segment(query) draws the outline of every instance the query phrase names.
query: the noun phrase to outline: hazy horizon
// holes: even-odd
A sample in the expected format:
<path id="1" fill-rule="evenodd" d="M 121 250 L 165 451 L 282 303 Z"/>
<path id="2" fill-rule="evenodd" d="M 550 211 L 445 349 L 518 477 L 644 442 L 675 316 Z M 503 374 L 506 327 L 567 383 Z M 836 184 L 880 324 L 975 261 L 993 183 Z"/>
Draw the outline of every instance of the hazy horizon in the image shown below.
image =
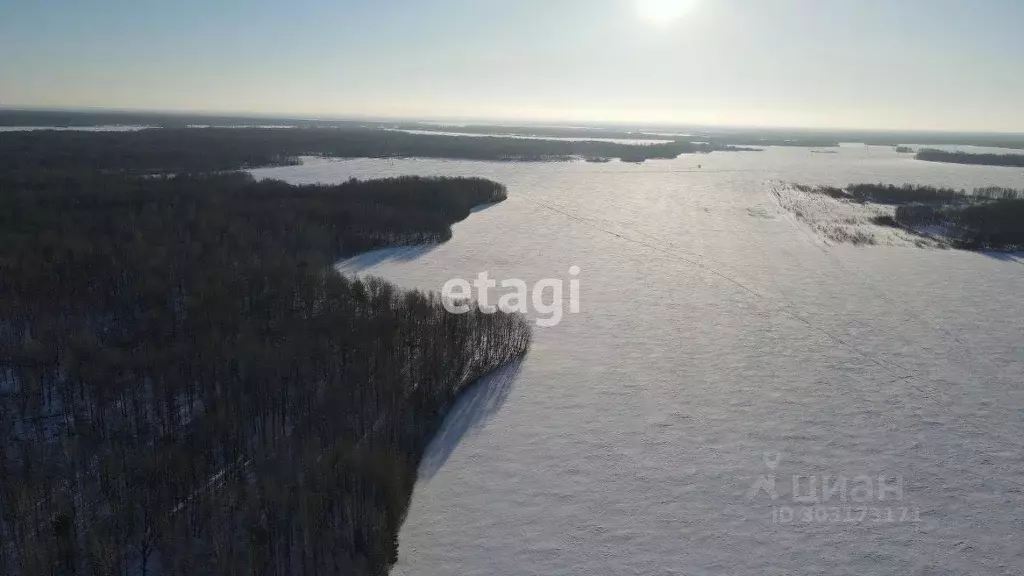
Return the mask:
<path id="1" fill-rule="evenodd" d="M 413 123 L 454 128 L 461 126 L 506 126 L 510 128 L 532 127 L 557 128 L 644 130 L 674 130 L 779 132 L 784 133 L 896 133 L 999 135 L 1011 136 L 1024 135 L 1024 130 L 964 130 L 872 127 L 856 128 L 841 126 L 815 126 L 755 124 L 690 124 L 678 122 L 638 122 L 627 119 L 615 121 L 599 120 L 541 119 L 525 117 L 482 117 L 394 116 L 363 114 L 292 114 L 285 112 L 270 112 L 235 110 L 167 109 L 88 107 L 44 107 L 21 105 L 7 106 L 0 103 L 0 111 L 69 113 L 183 117 L 193 116 L 198 117 L 307 122 L 322 122 Z"/>
<path id="2" fill-rule="evenodd" d="M 0 61 L 0 107 L 115 110 L 178 113 L 325 118 L 419 119 L 424 121 L 586 124 L 633 124 L 753 128 L 1024 133 L 1024 77 L 1017 68 L 1024 57 L 1024 40 L 1014 28 L 1024 17 L 1024 4 L 1006 0 L 978 2 L 908 0 L 902 3 L 783 0 L 564 0 L 546 3 L 529 0 L 512 5 L 464 0 L 440 0 L 427 5 L 405 0 L 388 0 L 371 6 L 349 1 L 300 0 L 286 5 L 262 3 L 255 7 L 233 0 L 214 6 L 190 0 L 172 6 L 111 0 L 86 7 L 64 0 L 44 6 L 17 0 L 0 7 L 0 51 L 19 56 Z"/>

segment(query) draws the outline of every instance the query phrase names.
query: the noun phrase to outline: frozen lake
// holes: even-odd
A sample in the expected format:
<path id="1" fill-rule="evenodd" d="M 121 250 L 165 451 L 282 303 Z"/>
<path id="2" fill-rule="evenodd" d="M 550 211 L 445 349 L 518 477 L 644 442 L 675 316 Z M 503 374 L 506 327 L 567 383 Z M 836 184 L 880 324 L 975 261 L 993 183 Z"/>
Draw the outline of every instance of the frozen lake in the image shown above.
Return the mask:
<path id="1" fill-rule="evenodd" d="M 774 202 L 769 191 L 774 181 L 843 185 L 853 182 L 915 183 L 967 188 L 995 185 L 1024 188 L 1024 169 L 919 162 L 884 147 L 843 146 L 836 154 L 813 154 L 802 148 L 771 148 L 761 153 L 717 153 L 642 164 L 494 163 L 427 160 L 310 160 L 303 166 L 255 170 L 256 175 L 304 183 L 409 174 L 473 175 L 491 178 L 509 186 L 508 201 L 476 212 L 455 227 L 453 240 L 439 247 L 374 255 L 349 262 L 348 270 L 383 276 L 403 286 L 437 290 L 449 279 L 487 272 L 494 279 L 568 278 L 569 266 L 580 266 L 580 311 L 551 328 L 536 328 L 533 348 L 520 368 L 474 389 L 454 411 L 427 454 L 400 541 L 400 559 L 394 574 L 413 576 L 571 575 L 1024 574 L 1024 261 L 1017 257 L 909 247 L 828 245 Z M 823 502 L 822 482 L 832 489 Z"/>

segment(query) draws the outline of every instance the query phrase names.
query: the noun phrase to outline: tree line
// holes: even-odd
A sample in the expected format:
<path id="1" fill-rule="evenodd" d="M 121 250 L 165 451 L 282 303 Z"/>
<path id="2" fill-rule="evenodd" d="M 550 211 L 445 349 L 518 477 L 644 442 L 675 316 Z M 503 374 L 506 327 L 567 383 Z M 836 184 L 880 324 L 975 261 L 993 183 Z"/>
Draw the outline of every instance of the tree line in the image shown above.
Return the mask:
<path id="1" fill-rule="evenodd" d="M 935 149 L 922 149 L 914 156 L 918 160 L 951 163 L 1017 167 L 1024 167 L 1024 154 L 971 153 L 959 151 L 947 151 Z"/>
<path id="2" fill-rule="evenodd" d="M 435 294 L 400 290 L 382 280 L 345 278 L 330 268 L 340 257 L 388 245 L 444 241 L 474 205 L 502 201 L 507 193 L 501 184 L 476 178 L 402 178 L 349 182 L 334 186 L 294 186 L 235 173 L 134 176 L 130 171 L 158 166 L 144 150 L 122 170 L 99 161 L 109 143 L 90 160 L 110 170 L 3 173 L 0 184 L 0 573 L 16 575 L 385 574 L 397 558 L 397 533 L 406 511 L 423 449 L 460 392 L 476 380 L 527 353 L 531 329 L 519 316 L 500 313 L 447 314 Z M 183 148 L 167 156 L 161 170 L 200 162 Z"/>
<path id="3" fill-rule="evenodd" d="M 998 199 L 986 202 L 954 205 L 906 205 L 897 207 L 894 218 L 896 223 L 911 228 L 927 225 L 939 225 L 944 227 L 956 247 L 972 250 L 1024 250 L 1024 199 Z"/>
<path id="4" fill-rule="evenodd" d="M 896 185 L 877 183 L 861 183 L 848 185 L 844 190 L 853 200 L 861 202 L 871 202 L 883 204 L 899 204 L 917 202 L 950 202 L 963 201 L 967 196 L 966 190 L 911 184 Z"/>
<path id="5" fill-rule="evenodd" d="M 493 161 L 563 161 L 581 158 L 618 158 L 624 161 L 641 162 L 650 159 L 670 159 L 686 153 L 706 153 L 718 150 L 740 150 L 733 146 L 683 141 L 645 145 L 634 145 L 600 141 L 578 141 L 414 134 L 398 131 L 350 127 L 281 129 L 261 128 L 176 128 L 148 129 L 131 132 L 91 132 L 43 130 L 0 133 L 0 174 L 33 176 L 40 171 L 96 171 L 141 174 L 195 172 L 248 169 L 263 166 L 295 164 L 304 155 L 346 158 L 363 157 L 385 158 L 404 157 L 444 158 Z"/>

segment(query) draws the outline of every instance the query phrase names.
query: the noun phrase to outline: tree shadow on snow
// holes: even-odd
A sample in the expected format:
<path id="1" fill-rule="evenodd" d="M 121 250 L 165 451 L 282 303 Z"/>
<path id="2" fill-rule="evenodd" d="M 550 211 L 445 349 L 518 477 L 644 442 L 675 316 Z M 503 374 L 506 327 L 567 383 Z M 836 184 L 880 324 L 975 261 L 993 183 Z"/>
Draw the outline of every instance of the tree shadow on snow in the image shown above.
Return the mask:
<path id="1" fill-rule="evenodd" d="M 428 446 L 421 462 L 419 470 L 419 478 L 429 480 L 435 476 L 468 433 L 483 427 L 503 406 L 521 369 L 522 359 L 499 369 L 476 383 L 469 389 L 463 392 L 447 416 L 444 422 Z"/>
<path id="2" fill-rule="evenodd" d="M 435 245 L 404 246 L 385 248 L 362 253 L 338 263 L 336 269 L 344 273 L 358 273 L 372 268 L 388 261 L 405 262 L 417 259 L 429 253 L 439 246 Z"/>
<path id="3" fill-rule="evenodd" d="M 499 202 L 494 202 L 492 203 L 481 204 L 471 208 L 470 213 L 478 213 L 498 205 L 501 203 Z"/>
<path id="4" fill-rule="evenodd" d="M 991 258 L 1002 261 L 1015 263 L 1024 265 L 1024 252 L 1008 252 L 986 251 L 978 251 L 978 253 Z"/>

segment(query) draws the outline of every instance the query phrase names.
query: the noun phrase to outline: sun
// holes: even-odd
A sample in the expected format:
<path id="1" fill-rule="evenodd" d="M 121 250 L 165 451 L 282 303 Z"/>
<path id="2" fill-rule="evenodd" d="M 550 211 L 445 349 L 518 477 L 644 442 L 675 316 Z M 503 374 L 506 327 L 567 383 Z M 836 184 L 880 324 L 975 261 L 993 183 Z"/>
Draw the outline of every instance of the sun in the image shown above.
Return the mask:
<path id="1" fill-rule="evenodd" d="M 693 6 L 695 0 L 634 0 L 638 16 L 643 19 L 649 22 L 661 25 L 667 25 L 672 23 L 685 15 Z"/>

